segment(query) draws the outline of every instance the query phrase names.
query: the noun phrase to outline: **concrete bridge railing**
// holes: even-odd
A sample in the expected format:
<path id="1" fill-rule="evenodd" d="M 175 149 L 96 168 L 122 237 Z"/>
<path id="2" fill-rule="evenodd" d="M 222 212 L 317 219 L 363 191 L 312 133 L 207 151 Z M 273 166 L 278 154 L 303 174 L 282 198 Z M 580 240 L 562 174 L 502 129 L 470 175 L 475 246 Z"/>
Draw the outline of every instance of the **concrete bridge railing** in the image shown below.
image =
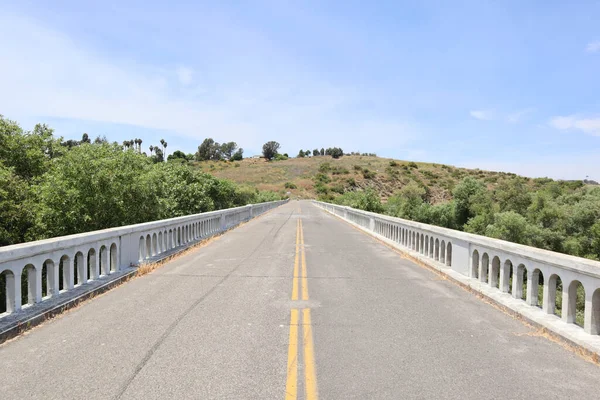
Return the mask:
<path id="1" fill-rule="evenodd" d="M 412 255 L 420 261 L 438 268 L 454 271 L 465 277 L 469 286 L 503 294 L 497 297 L 514 303 L 513 299 L 521 301 L 524 306 L 538 309 L 550 323 L 568 324 L 572 326 L 581 321 L 576 304 L 578 293 L 584 292 L 583 333 L 590 335 L 600 335 L 600 262 L 458 231 L 327 203 L 314 202 L 320 207 L 364 229 L 384 238 L 395 246 Z"/>
<path id="2" fill-rule="evenodd" d="M 169 252 L 173 253 L 198 241 L 224 231 L 280 205 L 286 201 L 263 203 L 169 219 L 78 234 L 8 246 L 0 247 L 0 274 L 4 277 L 5 287 L 0 289 L 6 296 L 6 310 L 0 314 L 0 321 L 5 317 L 21 310 L 60 296 L 68 297 L 70 291 L 83 285 L 102 280 L 108 280 L 123 270 L 159 258 L 161 254 Z"/>

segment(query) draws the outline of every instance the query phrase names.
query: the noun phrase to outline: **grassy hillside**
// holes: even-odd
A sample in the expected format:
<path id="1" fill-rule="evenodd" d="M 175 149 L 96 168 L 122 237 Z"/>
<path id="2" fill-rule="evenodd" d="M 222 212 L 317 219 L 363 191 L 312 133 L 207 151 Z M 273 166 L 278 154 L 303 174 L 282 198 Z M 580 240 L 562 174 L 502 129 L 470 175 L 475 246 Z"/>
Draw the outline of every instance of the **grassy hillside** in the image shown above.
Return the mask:
<path id="1" fill-rule="evenodd" d="M 287 160 L 268 162 L 263 159 L 246 159 L 240 162 L 217 162 L 211 161 L 195 163 L 196 167 L 217 177 L 229 179 L 238 183 L 250 185 L 259 189 L 284 193 L 290 191 L 292 198 L 315 198 L 326 196 L 334 196 L 343 192 L 369 188 L 376 190 L 384 201 L 395 192 L 412 181 L 427 189 L 427 201 L 434 205 L 451 199 L 452 188 L 463 178 L 469 176 L 483 180 L 490 188 L 507 178 L 515 177 L 514 174 L 459 168 L 440 164 L 412 162 L 367 156 L 344 156 L 338 159 L 327 156 L 304 158 L 292 158 Z"/>

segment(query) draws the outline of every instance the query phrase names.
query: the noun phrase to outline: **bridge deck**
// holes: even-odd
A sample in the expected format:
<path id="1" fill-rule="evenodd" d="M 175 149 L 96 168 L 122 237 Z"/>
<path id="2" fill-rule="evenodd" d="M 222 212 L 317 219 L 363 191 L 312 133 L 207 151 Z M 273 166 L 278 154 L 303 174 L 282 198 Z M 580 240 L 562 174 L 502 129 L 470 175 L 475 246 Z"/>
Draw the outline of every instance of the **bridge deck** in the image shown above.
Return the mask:
<path id="1" fill-rule="evenodd" d="M 91 399 L 121 398 L 126 399 L 283 399 L 287 397 L 332 399 L 483 398 L 597 398 L 598 367 L 540 336 L 527 327 L 433 273 L 410 262 L 372 238 L 306 202 L 291 202 L 230 232 L 201 249 L 177 259 L 150 274 L 134 280 L 7 343 L 0 347 L 0 398 Z"/>

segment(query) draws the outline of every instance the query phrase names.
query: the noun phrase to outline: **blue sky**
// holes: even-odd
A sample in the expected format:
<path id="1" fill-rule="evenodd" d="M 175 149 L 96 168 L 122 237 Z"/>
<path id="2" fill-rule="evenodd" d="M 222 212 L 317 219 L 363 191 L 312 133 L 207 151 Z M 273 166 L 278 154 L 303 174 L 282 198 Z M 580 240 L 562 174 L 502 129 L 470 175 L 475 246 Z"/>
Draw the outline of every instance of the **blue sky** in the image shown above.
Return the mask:
<path id="1" fill-rule="evenodd" d="M 169 143 L 168 153 L 178 149 L 192 153 L 206 136 L 220 142 L 234 140 L 250 155 L 259 153 L 264 142 L 276 139 L 291 156 L 301 148 L 340 146 L 347 151 L 360 151 L 407 160 L 426 161 L 559 178 L 600 178 L 600 1 L 373 1 L 150 1 L 0 0 L 0 112 L 30 130 L 36 122 L 46 122 L 65 138 L 79 138 L 83 132 L 119 141 L 141 137 L 145 148 L 163 138 Z"/>

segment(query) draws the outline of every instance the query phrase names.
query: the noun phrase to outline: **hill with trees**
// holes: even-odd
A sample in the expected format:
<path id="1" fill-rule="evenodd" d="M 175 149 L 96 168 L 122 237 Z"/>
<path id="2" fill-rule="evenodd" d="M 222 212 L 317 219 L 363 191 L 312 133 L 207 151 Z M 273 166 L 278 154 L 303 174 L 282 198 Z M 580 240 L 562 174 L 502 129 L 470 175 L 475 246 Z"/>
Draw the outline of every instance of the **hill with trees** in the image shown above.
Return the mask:
<path id="1" fill-rule="evenodd" d="M 600 187 L 592 181 L 559 181 L 546 178 L 528 178 L 509 173 L 460 168 L 447 165 L 402 161 L 364 155 L 345 155 L 336 159 L 331 156 L 308 156 L 268 162 L 263 159 L 249 159 L 234 163 L 210 162 L 196 164 L 196 168 L 219 177 L 250 185 L 259 189 L 278 192 L 282 195 L 289 193 L 292 198 L 318 199 L 417 221 L 469 232 L 592 259 L 600 259 Z"/>
<path id="2" fill-rule="evenodd" d="M 243 150 L 234 142 L 217 143 L 211 138 L 204 139 L 194 155 L 176 151 L 164 160 L 167 142 L 149 146 L 150 156 L 143 152 L 141 138 L 110 143 L 103 137 L 92 139 L 85 133 L 80 140 L 65 140 L 56 136 L 50 127 L 38 124 L 31 132 L 23 131 L 18 124 L 0 116 L 0 246 L 9 244 L 190 214 L 286 197 L 318 199 L 417 221 L 502 239 L 578 256 L 600 259 L 600 187 L 593 181 L 557 181 L 546 178 L 531 179 L 508 173 L 459 168 L 446 165 L 387 159 L 369 153 L 345 152 L 339 147 L 300 150 L 296 159 L 279 153 L 280 144 L 274 140 L 264 144 L 262 158 L 243 159 Z"/>

